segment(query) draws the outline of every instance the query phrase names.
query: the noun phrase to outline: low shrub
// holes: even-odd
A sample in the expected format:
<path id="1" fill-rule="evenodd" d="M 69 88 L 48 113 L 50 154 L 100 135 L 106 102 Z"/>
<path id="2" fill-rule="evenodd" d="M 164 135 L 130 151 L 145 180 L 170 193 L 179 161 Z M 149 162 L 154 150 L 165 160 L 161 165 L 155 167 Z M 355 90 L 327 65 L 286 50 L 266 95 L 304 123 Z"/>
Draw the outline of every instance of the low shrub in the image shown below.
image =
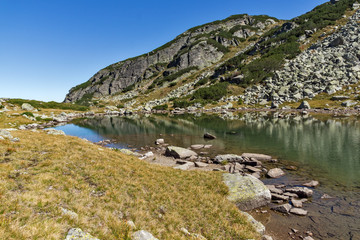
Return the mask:
<path id="1" fill-rule="evenodd" d="M 166 104 L 162 104 L 164 105 L 159 105 L 152 108 L 155 110 L 167 110 L 168 109 L 168 105 Z"/>
<path id="2" fill-rule="evenodd" d="M 193 93 L 192 99 L 201 99 L 209 101 L 217 101 L 227 94 L 227 90 L 228 84 L 227 82 L 223 82 L 221 83 L 217 83 L 208 87 L 198 89 L 194 94 Z"/>

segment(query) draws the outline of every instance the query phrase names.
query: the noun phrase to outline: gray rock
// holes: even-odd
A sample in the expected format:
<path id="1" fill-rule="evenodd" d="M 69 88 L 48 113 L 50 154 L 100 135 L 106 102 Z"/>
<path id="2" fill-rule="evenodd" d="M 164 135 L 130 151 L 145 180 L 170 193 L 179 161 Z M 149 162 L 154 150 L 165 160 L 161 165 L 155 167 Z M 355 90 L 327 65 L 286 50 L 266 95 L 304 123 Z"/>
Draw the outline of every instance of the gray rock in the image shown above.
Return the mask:
<path id="1" fill-rule="evenodd" d="M 32 111 L 36 109 L 31 105 L 27 103 L 23 103 L 21 107 L 23 111 L 24 110 L 27 111 Z"/>
<path id="2" fill-rule="evenodd" d="M 355 105 L 358 103 L 356 101 L 348 100 L 349 101 L 342 102 L 341 105 L 345 107 L 350 107 Z"/>
<path id="3" fill-rule="evenodd" d="M 197 156 L 197 153 L 191 150 L 179 147 L 173 146 L 168 146 L 165 154 L 168 156 L 174 156 L 172 157 L 177 158 L 184 159 L 189 158 L 193 156 Z"/>
<path id="4" fill-rule="evenodd" d="M 273 240 L 273 238 L 272 237 L 268 235 L 264 235 L 263 237 L 262 235 L 262 240 Z"/>
<path id="5" fill-rule="evenodd" d="M 208 164 L 201 162 L 195 162 L 194 165 L 195 163 L 195 167 L 202 168 L 204 168 L 208 166 Z"/>
<path id="6" fill-rule="evenodd" d="M 344 96 L 340 95 L 338 96 L 334 96 L 330 99 L 334 101 L 346 100 L 350 98 L 349 96 Z"/>
<path id="7" fill-rule="evenodd" d="M 239 162 L 243 161 L 243 158 L 240 156 L 233 154 L 227 154 L 223 155 L 217 155 L 214 160 L 215 163 L 232 162 Z"/>
<path id="8" fill-rule="evenodd" d="M 247 211 L 269 204 L 271 199 L 271 195 L 269 189 L 259 180 L 251 175 L 247 175 L 243 176 L 239 174 L 231 174 L 225 173 L 227 174 L 223 174 L 223 179 L 224 183 L 228 186 L 229 190 L 229 194 L 228 199 L 231 201 L 235 202 L 239 209 Z"/>
<path id="9" fill-rule="evenodd" d="M 5 138 L 12 139 L 13 138 L 10 132 L 6 130 L 2 129 L 0 129 L 0 136 L 4 137 Z"/>
<path id="10" fill-rule="evenodd" d="M 164 139 L 157 139 L 155 142 L 156 145 L 160 145 L 165 143 Z"/>
<path id="11" fill-rule="evenodd" d="M 65 134 L 62 130 L 58 130 L 51 128 L 43 130 L 47 132 L 47 134 L 54 135 L 65 135 Z"/>
<path id="12" fill-rule="evenodd" d="M 290 204 L 287 203 L 287 204 L 280 205 L 272 207 L 272 210 L 287 214 L 288 214 L 291 209 L 292 208 Z"/>
<path id="13" fill-rule="evenodd" d="M 78 214 L 72 211 L 61 207 L 62 214 L 66 215 L 74 219 L 78 218 Z"/>
<path id="14" fill-rule="evenodd" d="M 193 167 L 195 166 L 193 162 L 188 162 L 179 166 L 174 167 L 174 169 L 184 170 L 184 171 L 188 170 Z"/>
<path id="15" fill-rule="evenodd" d="M 290 211 L 290 213 L 301 216 L 306 216 L 308 212 L 307 211 L 300 208 L 292 208 Z"/>
<path id="16" fill-rule="evenodd" d="M 197 144 L 195 145 L 191 145 L 191 147 L 192 149 L 197 150 L 205 147 L 203 146 L 205 145 Z"/>
<path id="17" fill-rule="evenodd" d="M 343 37 L 338 37 L 332 41 L 329 45 L 329 47 L 336 47 L 342 45 L 344 45 L 345 41 L 344 41 Z"/>
<path id="18" fill-rule="evenodd" d="M 315 240 L 310 236 L 308 236 L 303 239 L 304 240 Z"/>
<path id="19" fill-rule="evenodd" d="M 292 205 L 296 208 L 302 208 L 303 206 L 303 202 L 300 200 L 294 199 L 294 197 L 291 201 Z"/>
<path id="20" fill-rule="evenodd" d="M 294 193 L 300 197 L 301 198 L 308 198 L 312 196 L 313 195 L 313 191 L 311 189 L 303 187 L 293 187 L 295 188 L 291 188 L 284 190 L 287 192 Z"/>
<path id="21" fill-rule="evenodd" d="M 311 109 L 311 108 L 308 102 L 307 101 L 303 101 L 299 106 L 297 109 Z"/>
<path id="22" fill-rule="evenodd" d="M 267 172 L 267 176 L 271 178 L 278 178 L 285 175 L 285 172 L 279 168 L 273 168 L 275 169 L 271 169 Z"/>
<path id="23" fill-rule="evenodd" d="M 269 161 L 273 158 L 271 156 L 263 154 L 249 153 L 244 153 L 240 156 L 248 158 L 254 158 L 261 161 Z"/>
<path id="24" fill-rule="evenodd" d="M 131 235 L 131 239 L 134 240 L 159 240 L 156 238 L 150 233 L 146 231 L 142 230 L 135 232 Z"/>
<path id="25" fill-rule="evenodd" d="M 319 184 L 319 182 L 314 180 L 311 181 L 307 183 L 304 183 L 303 186 L 308 187 L 317 187 Z"/>
<path id="26" fill-rule="evenodd" d="M 282 195 L 274 193 L 271 193 L 272 199 L 273 200 L 280 200 L 287 201 L 289 200 L 289 196 Z"/>
<path id="27" fill-rule="evenodd" d="M 89 234 L 85 232 L 84 232 L 79 228 L 73 228 L 71 229 L 70 229 L 65 239 L 66 240 L 98 240 L 100 239 L 96 238 Z"/>

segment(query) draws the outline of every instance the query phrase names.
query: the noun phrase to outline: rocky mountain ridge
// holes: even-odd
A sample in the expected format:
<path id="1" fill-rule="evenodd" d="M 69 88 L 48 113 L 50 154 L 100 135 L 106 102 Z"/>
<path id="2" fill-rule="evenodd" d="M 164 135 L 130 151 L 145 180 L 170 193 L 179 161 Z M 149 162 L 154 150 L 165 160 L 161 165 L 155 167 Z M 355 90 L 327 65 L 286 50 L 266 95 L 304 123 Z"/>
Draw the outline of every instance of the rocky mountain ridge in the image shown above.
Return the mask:
<path id="1" fill-rule="evenodd" d="M 157 49 L 151 52 L 138 57 L 119 62 L 111 65 L 97 72 L 90 80 L 71 89 L 69 93 L 65 98 L 65 102 L 74 102 L 83 98 L 88 99 L 107 96 L 112 94 L 131 90 L 135 85 L 145 80 L 152 81 L 156 78 L 166 77 L 182 70 L 201 69 L 219 61 L 228 51 L 228 47 L 233 46 L 237 46 L 246 39 L 256 35 L 261 35 L 268 25 L 274 24 L 279 20 L 266 16 L 251 16 L 244 14 L 232 16 L 222 21 L 217 21 L 190 29 L 177 37 L 172 41 Z"/>

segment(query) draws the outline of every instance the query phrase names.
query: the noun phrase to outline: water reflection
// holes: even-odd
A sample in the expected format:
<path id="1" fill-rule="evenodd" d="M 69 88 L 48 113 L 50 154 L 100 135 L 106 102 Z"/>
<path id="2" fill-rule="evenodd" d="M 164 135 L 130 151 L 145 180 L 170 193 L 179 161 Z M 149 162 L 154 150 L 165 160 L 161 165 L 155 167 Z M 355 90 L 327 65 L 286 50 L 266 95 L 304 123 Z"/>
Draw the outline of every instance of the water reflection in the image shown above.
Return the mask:
<path id="1" fill-rule="evenodd" d="M 91 129 L 93 134 L 100 139 L 117 139 L 121 145 L 128 144 L 139 147 L 153 145 L 154 140 L 160 137 L 165 138 L 166 142 L 177 146 L 188 147 L 192 144 L 207 143 L 202 137 L 204 132 L 211 132 L 218 138 L 210 143 L 214 145 L 213 151 L 220 153 L 237 153 L 250 152 L 266 153 L 283 159 L 300 163 L 319 173 L 323 174 L 325 178 L 336 179 L 344 184 L 359 186 L 360 178 L 359 172 L 360 168 L 360 132 L 359 121 L 355 119 L 339 120 L 335 119 L 319 120 L 313 117 L 287 116 L 281 118 L 264 114 L 246 113 L 231 120 L 209 115 L 196 116 L 192 115 L 170 116 L 156 116 L 106 117 L 85 119 L 75 123 L 82 128 Z M 84 132 L 70 125 L 63 129 L 67 134 L 84 137 Z"/>

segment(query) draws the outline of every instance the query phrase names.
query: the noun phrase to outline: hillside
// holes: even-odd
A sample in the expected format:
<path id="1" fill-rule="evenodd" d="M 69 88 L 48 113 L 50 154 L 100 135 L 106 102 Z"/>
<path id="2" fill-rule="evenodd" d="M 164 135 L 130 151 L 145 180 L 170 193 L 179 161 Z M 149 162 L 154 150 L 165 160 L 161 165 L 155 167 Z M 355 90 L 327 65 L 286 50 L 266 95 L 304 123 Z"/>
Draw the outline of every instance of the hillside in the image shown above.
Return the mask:
<path id="1" fill-rule="evenodd" d="M 358 83 L 358 56 L 348 52 L 358 53 L 357 39 L 359 14 L 354 10 L 354 0 L 342 0 L 325 3 L 305 14 L 288 21 L 283 21 L 267 16 L 235 15 L 223 20 L 206 24 L 190 29 L 163 46 L 147 54 L 113 64 L 97 72 L 90 80 L 71 89 L 64 101 L 88 105 L 97 105 L 110 104 L 140 109 L 165 108 L 169 105 L 176 107 L 201 106 L 219 101 L 250 105 L 266 105 L 272 102 L 279 104 L 314 98 L 320 94 L 334 94 L 345 86 Z M 349 92 L 350 97 L 356 99 L 355 92 Z"/>

